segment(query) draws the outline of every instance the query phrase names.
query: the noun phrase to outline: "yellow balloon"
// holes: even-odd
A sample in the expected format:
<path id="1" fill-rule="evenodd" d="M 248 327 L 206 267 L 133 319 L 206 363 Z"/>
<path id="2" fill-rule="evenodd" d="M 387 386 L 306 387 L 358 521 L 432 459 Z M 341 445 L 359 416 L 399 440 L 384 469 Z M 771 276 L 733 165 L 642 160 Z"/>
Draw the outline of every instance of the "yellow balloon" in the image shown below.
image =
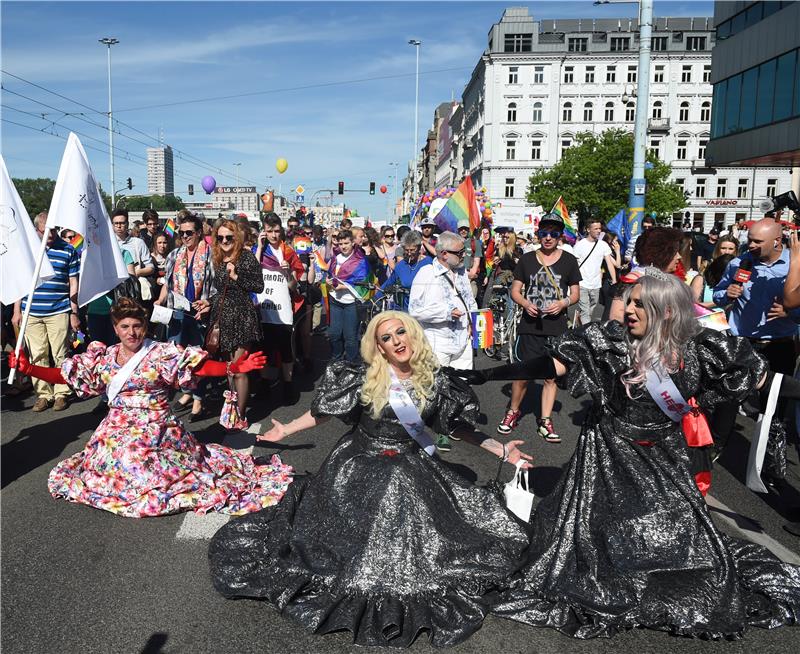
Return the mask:
<path id="1" fill-rule="evenodd" d="M 283 158 L 279 158 L 276 162 L 276 168 L 279 173 L 282 174 L 288 169 L 288 164 L 287 160 Z"/>

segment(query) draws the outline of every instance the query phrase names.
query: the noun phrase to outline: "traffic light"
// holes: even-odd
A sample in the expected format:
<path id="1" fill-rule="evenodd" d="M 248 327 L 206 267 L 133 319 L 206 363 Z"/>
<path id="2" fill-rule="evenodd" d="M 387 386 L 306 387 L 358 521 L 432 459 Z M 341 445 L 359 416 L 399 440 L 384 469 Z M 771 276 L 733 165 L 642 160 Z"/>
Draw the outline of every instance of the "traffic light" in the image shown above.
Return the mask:
<path id="1" fill-rule="evenodd" d="M 375 195 L 376 185 L 376 183 L 374 182 L 370 182 L 369 187 L 369 194 L 371 195 Z"/>
<path id="2" fill-rule="evenodd" d="M 132 178 L 128 177 L 127 180 L 127 187 L 130 191 L 133 187 Z"/>
<path id="3" fill-rule="evenodd" d="M 339 181 L 338 184 L 338 193 L 339 195 L 343 195 L 344 193 L 344 183 L 343 181 Z"/>
<path id="4" fill-rule="evenodd" d="M 189 184 L 188 187 L 188 195 L 193 195 L 194 193 L 194 188 L 193 184 Z"/>

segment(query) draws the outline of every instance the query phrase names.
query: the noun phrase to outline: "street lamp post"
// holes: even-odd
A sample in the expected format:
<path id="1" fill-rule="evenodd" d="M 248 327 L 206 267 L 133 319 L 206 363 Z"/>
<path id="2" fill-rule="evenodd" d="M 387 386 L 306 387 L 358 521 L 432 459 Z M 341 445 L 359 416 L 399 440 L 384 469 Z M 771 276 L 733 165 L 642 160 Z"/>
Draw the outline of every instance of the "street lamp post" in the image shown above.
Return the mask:
<path id="1" fill-rule="evenodd" d="M 115 172 L 114 156 L 113 127 L 112 98 L 111 50 L 111 46 L 119 43 L 118 39 L 111 37 L 104 37 L 98 41 L 107 46 L 107 61 L 108 93 L 108 119 L 109 141 L 110 169 L 112 207 L 116 207 Z"/>
<path id="2" fill-rule="evenodd" d="M 415 47 L 416 51 L 415 97 L 414 128 L 414 140 L 413 138 L 414 148 L 412 183 L 413 181 L 411 196 L 412 203 L 417 183 L 417 174 L 418 142 L 418 116 L 419 94 L 419 51 L 422 41 L 415 39 L 411 39 L 407 43 Z"/>
<path id="3" fill-rule="evenodd" d="M 399 162 L 390 162 L 389 165 L 394 167 L 394 173 L 393 198 L 393 215 L 397 216 L 397 196 L 398 176 L 398 172 Z"/>
<path id="4" fill-rule="evenodd" d="M 239 167 L 242 165 L 240 161 L 239 163 L 235 163 L 231 164 L 235 167 L 235 180 L 234 197 L 235 209 L 238 213 L 239 208 L 238 203 L 238 197 L 239 193 L 238 189 L 239 185 Z"/>

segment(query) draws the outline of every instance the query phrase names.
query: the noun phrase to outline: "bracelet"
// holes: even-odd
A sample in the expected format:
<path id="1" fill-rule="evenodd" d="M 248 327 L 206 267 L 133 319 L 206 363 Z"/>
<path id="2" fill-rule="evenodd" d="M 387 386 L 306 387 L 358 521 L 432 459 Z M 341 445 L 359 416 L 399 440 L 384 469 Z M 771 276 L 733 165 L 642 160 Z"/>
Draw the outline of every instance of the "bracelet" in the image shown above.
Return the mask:
<path id="1" fill-rule="evenodd" d="M 507 445 L 503 443 L 501 443 L 503 450 L 502 462 L 507 462 L 508 460 L 509 454 Z"/>

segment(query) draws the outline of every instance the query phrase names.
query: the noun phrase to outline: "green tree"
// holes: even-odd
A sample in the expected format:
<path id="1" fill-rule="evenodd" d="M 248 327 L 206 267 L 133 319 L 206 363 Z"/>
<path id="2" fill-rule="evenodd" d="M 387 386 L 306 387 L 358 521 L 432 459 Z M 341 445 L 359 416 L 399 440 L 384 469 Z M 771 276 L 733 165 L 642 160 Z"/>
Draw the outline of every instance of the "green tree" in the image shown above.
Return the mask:
<path id="1" fill-rule="evenodd" d="M 582 223 L 594 212 L 601 220 L 608 221 L 622 208 L 627 207 L 628 196 L 633 160 L 634 135 L 623 130 L 613 129 L 600 134 L 582 133 L 577 135 L 574 145 L 566 150 L 563 157 L 553 168 L 537 171 L 530 177 L 527 195 L 527 201 L 543 206 L 548 211 L 561 195 L 569 209 L 578 213 Z M 644 172 L 647 184 L 646 197 L 646 213 L 653 212 L 665 219 L 686 206 L 686 196 L 679 186 L 667 180 L 672 168 L 648 153 L 647 160 L 654 166 Z"/>
<path id="2" fill-rule="evenodd" d="M 28 213 L 32 217 L 43 211 L 48 211 L 51 204 L 56 182 L 48 178 L 39 178 L 35 179 L 27 178 L 18 178 L 12 180 Z M 108 211 L 110 211 L 111 205 L 111 199 L 100 186 L 100 192 Z"/>
<path id="3" fill-rule="evenodd" d="M 122 196 L 118 198 L 118 205 L 132 211 L 143 211 L 146 209 L 151 208 L 157 211 L 177 211 L 184 208 L 184 204 L 182 200 L 179 196 L 170 195 L 166 196 L 158 195 L 151 195 L 149 196 Z"/>

